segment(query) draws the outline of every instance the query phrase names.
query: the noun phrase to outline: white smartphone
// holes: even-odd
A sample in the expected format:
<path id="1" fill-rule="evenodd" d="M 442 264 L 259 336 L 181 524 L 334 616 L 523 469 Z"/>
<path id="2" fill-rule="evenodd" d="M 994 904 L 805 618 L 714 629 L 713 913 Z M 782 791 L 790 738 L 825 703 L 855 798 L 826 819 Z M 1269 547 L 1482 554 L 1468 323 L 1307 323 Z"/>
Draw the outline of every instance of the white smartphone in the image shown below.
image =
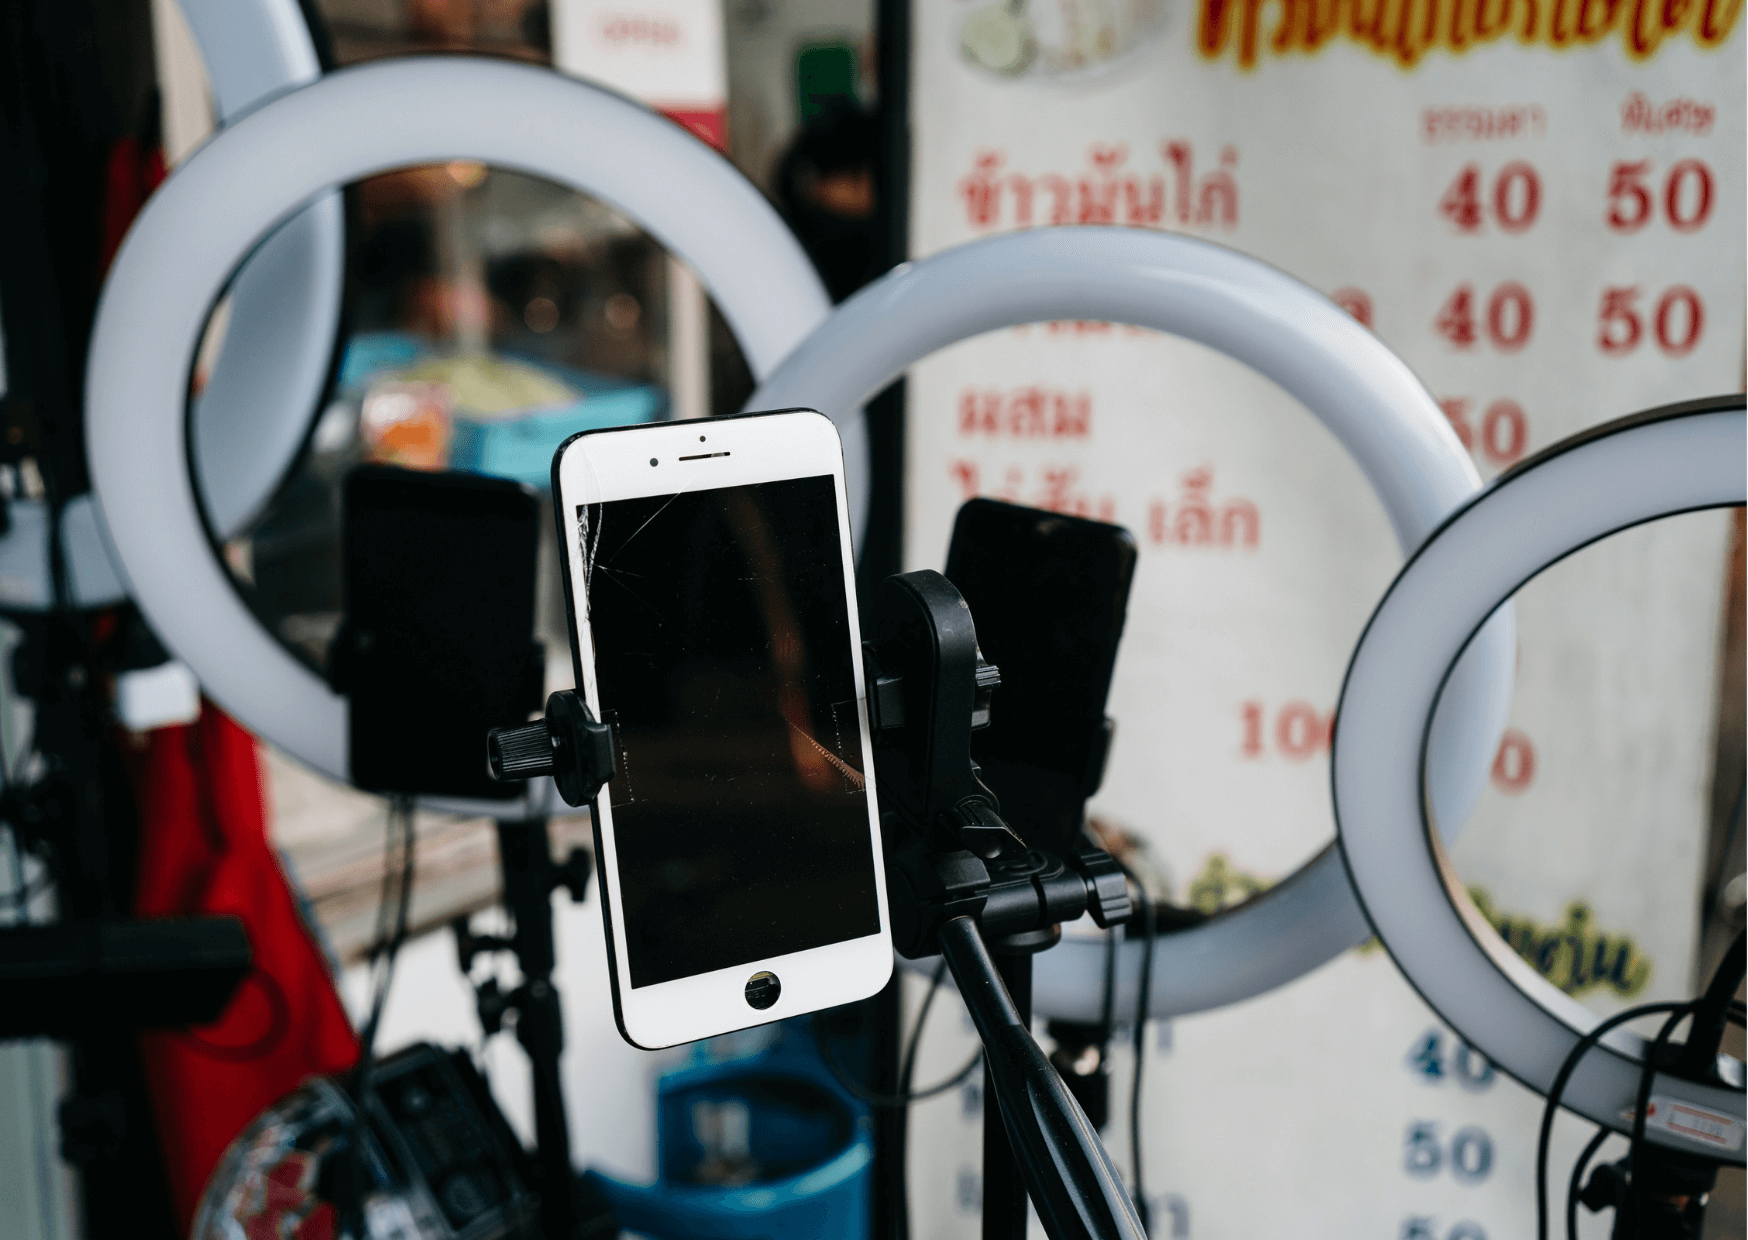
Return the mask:
<path id="1" fill-rule="evenodd" d="M 616 1020 L 626 1041 L 651 1050 L 867 998 L 885 986 L 892 964 L 871 742 L 865 699 L 841 441 L 831 421 L 813 410 L 784 411 L 584 432 L 563 444 L 553 460 L 554 493 L 565 552 L 565 592 L 578 679 L 591 709 L 612 728 L 618 772 L 598 796 L 594 820 Z"/>

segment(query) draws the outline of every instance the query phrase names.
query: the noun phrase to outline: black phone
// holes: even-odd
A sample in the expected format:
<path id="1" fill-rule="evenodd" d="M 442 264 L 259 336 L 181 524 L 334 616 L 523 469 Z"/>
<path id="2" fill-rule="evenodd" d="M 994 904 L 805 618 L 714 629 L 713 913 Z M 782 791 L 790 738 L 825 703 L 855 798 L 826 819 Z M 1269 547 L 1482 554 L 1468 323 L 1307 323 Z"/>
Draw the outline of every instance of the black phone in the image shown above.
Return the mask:
<path id="1" fill-rule="evenodd" d="M 988 727 L 972 734 L 972 755 L 1007 821 L 1029 845 L 1068 848 L 1083 824 L 1085 802 L 1099 787 L 1113 729 L 1105 710 L 1137 557 L 1135 538 L 1122 526 L 979 497 L 963 504 L 956 517 L 944 575 L 959 589 L 971 611 L 981 652 L 1001 672 Z"/>
<path id="2" fill-rule="evenodd" d="M 349 776 L 356 786 L 372 791 L 504 800 L 520 796 L 521 785 L 492 782 L 486 770 L 484 737 L 489 729 L 522 724 L 540 703 L 544 668 L 539 645 L 533 640 L 540 509 L 537 497 L 518 483 L 475 475 L 361 466 L 349 473 L 342 487 L 342 548 L 345 619 L 330 652 L 330 680 L 349 702 Z"/>

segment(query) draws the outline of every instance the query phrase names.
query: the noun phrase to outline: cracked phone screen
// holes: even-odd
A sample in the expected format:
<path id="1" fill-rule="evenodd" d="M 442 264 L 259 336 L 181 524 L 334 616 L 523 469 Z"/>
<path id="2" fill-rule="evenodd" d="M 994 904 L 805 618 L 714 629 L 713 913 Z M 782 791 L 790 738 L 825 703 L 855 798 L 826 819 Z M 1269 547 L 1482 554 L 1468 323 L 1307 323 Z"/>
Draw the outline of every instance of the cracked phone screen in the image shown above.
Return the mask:
<path id="1" fill-rule="evenodd" d="M 606 502 L 576 508 L 585 560 L 584 591 L 602 716 L 613 725 L 619 770 L 608 786 L 631 986 L 641 987 L 875 934 L 880 923 L 834 479 L 825 475 Z"/>

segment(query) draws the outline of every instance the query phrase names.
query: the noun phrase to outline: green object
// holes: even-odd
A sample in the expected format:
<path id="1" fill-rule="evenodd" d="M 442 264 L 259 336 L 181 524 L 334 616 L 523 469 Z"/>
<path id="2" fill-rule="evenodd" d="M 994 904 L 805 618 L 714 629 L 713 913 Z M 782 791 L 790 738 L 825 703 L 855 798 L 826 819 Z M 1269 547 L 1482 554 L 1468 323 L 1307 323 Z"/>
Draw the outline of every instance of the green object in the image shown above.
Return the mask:
<path id="1" fill-rule="evenodd" d="M 797 53 L 796 72 L 798 111 L 803 123 L 818 115 L 830 99 L 837 98 L 855 99 L 857 93 L 858 63 L 857 49 L 849 43 L 818 43 L 805 46 Z"/>

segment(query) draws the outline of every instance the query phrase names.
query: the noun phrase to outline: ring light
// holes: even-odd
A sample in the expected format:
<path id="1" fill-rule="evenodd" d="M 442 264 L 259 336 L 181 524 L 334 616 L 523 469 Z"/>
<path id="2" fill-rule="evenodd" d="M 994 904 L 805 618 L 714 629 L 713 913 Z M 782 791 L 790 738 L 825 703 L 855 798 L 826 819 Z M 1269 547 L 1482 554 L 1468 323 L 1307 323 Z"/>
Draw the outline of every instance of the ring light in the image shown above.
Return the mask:
<path id="1" fill-rule="evenodd" d="M 1432 838 L 1420 780 L 1428 721 L 1451 666 L 1506 599 L 1545 568 L 1600 538 L 1659 517 L 1745 502 L 1748 444 L 1742 395 L 1666 407 L 1616 421 L 1563 441 L 1506 474 L 1447 520 L 1403 569 L 1374 613 L 1351 661 L 1337 711 L 1332 750 L 1332 782 L 1341 852 L 1366 916 L 1402 972 L 1435 1012 L 1501 1068 L 1534 1090 L 1547 1094 L 1562 1062 L 1599 1018 L 1532 970 L 1500 941 L 1462 894 L 1461 882 Z M 1629 1132 L 1646 1044 L 1621 1028 L 1581 1062 L 1564 1090 L 1562 1105 L 1620 1132 Z M 1734 1116 L 1740 1132 L 1744 1111 L 1742 1094 L 1658 1076 L 1655 1091 Z M 1651 1139 L 1688 1147 L 1686 1142 L 1653 1129 Z"/>
<path id="2" fill-rule="evenodd" d="M 187 376 L 207 318 L 237 265 L 276 224 L 340 185 L 397 167 L 466 158 L 546 178 L 610 202 L 692 266 L 715 297 L 757 376 L 765 374 L 828 313 L 829 304 L 810 263 L 772 208 L 729 163 L 678 126 L 618 96 L 539 67 L 465 57 L 388 60 L 342 70 L 267 104 L 221 132 L 183 164 L 149 201 L 126 238 L 102 294 L 88 361 L 87 440 L 93 486 L 109 538 L 144 615 L 169 648 L 192 667 L 207 693 L 248 728 L 333 778 L 346 780 L 347 714 L 344 700 L 277 642 L 252 616 L 214 553 L 190 477 L 185 411 Z"/>
<path id="3" fill-rule="evenodd" d="M 1266 264 L 1218 246 L 1173 235 L 1125 228 L 1077 227 L 1011 234 L 969 244 L 899 268 L 846 301 L 754 392 L 747 409 L 805 405 L 836 420 L 855 471 L 849 488 L 853 525 L 861 529 L 869 499 L 861 405 L 909 366 L 946 346 L 980 333 L 1037 321 L 1071 319 L 1111 321 L 1151 328 L 1200 342 L 1264 374 L 1309 408 L 1352 454 L 1382 501 L 1405 554 L 1479 486 L 1478 474 L 1436 403 L 1406 366 L 1371 333 L 1321 295 Z M 1160 1018 L 1235 1003 L 1292 980 L 1368 937 L 1333 843 L 1299 871 L 1255 900 L 1196 927 L 1158 938 L 1150 1011 Z M 1466 655 L 1439 713 L 1428 781 L 1442 820 L 1460 827 L 1480 794 L 1508 711 L 1515 645 L 1511 615 L 1502 611 Z M 1104 942 L 1069 938 L 1034 963 L 1036 1010 L 1065 1019 L 1096 1021 L 1102 1011 Z M 1141 944 L 1127 943 L 1121 972 L 1133 1000 Z"/>
<path id="4" fill-rule="evenodd" d="M 193 456 L 200 498 L 219 538 L 233 537 L 257 514 L 297 458 L 326 387 L 338 341 L 345 263 L 344 212 L 339 193 L 319 197 L 264 240 L 237 271 L 230 287 L 231 310 L 223 342 L 204 391 L 192 404 Z M 206 67 L 218 123 L 224 127 L 267 100 L 320 78 L 321 67 L 306 20 L 296 0 L 182 0 L 184 12 Z"/>

